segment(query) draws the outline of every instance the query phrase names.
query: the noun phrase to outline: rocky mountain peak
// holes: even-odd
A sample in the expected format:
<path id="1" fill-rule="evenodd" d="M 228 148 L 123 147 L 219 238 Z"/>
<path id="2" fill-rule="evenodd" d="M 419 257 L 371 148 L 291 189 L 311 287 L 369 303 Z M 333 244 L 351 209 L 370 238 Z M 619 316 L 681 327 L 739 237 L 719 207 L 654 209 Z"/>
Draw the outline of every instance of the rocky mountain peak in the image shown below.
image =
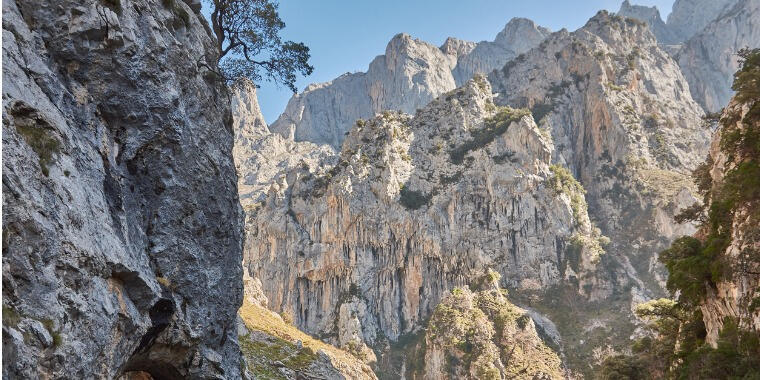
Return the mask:
<path id="1" fill-rule="evenodd" d="M 650 7 L 638 5 L 633 5 L 627 0 L 625 0 L 622 4 L 617 14 L 626 17 L 637 19 L 647 23 L 659 42 L 663 44 L 675 44 L 681 41 L 680 36 L 671 29 L 662 19 L 658 8 L 655 6 Z"/>
<path id="2" fill-rule="evenodd" d="M 457 58 L 468 54 L 476 47 L 477 43 L 463 40 L 452 37 L 448 37 L 444 43 L 440 48 L 445 54 L 450 55 L 456 56 Z"/>
<path id="3" fill-rule="evenodd" d="M 675 0 L 672 11 L 668 17 L 667 24 L 679 37 L 680 41 L 686 41 L 701 31 L 711 22 L 723 13 L 741 0 Z"/>
<path id="4" fill-rule="evenodd" d="M 515 17 L 510 20 L 505 26 L 502 31 L 499 32 L 494 40 L 495 43 L 511 50 L 518 54 L 520 54 L 535 46 L 543 40 L 551 31 L 547 28 L 539 26 L 533 21 L 527 18 Z"/>
<path id="5" fill-rule="evenodd" d="M 643 48 L 657 45 L 657 41 L 654 35 L 646 23 L 640 20 L 632 18 L 628 18 L 602 10 L 589 20 L 582 28 L 575 32 L 575 34 L 589 33 L 601 38 L 603 42 L 612 48 L 618 50 L 629 50 L 635 47 Z"/>
<path id="6" fill-rule="evenodd" d="M 303 93 L 294 95 L 283 113 L 269 128 L 274 132 L 296 141 L 307 141 L 319 144 L 328 144 L 337 150 L 356 119 L 369 118 L 384 110 L 395 110 L 411 113 L 439 95 L 464 83 L 478 73 L 487 73 L 535 45 L 548 35 L 549 31 L 526 19 L 512 19 L 497 37 L 497 41 L 474 43 L 450 38 L 439 48 L 404 33 L 394 36 L 386 47 L 385 54 L 377 57 L 371 62 L 367 73 L 352 73 L 343 75 L 330 82 L 308 86 Z"/>

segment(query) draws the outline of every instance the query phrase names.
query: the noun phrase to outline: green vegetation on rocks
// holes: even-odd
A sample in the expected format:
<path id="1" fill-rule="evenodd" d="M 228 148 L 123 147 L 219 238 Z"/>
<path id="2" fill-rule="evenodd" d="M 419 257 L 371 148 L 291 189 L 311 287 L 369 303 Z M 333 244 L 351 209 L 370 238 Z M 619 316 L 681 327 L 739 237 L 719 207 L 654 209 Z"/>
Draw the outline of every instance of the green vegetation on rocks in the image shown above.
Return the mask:
<path id="1" fill-rule="evenodd" d="M 490 379 L 521 378 L 533 378 L 537 376 L 544 378 L 562 378 L 561 362 L 558 356 L 539 337 L 531 318 L 521 309 L 513 305 L 506 297 L 506 290 L 500 289 L 498 285 L 499 277 L 497 272 L 489 271 L 473 284 L 479 290 L 474 292 L 467 287 L 454 289 L 436 308 L 429 322 L 426 337 L 427 355 L 426 376 L 433 378 Z M 444 360 L 442 368 L 434 358 L 442 355 Z"/>
<path id="2" fill-rule="evenodd" d="M 521 118 L 530 114 L 530 110 L 520 109 L 515 109 L 508 107 L 498 107 L 495 115 L 486 119 L 483 128 L 470 130 L 471 138 L 456 147 L 450 151 L 451 162 L 455 164 L 459 164 L 463 163 L 465 156 L 472 151 L 483 148 L 495 140 L 499 136 L 506 132 L 511 123 Z"/>
<path id="3" fill-rule="evenodd" d="M 565 194 L 570 198 L 572 211 L 577 224 L 582 223 L 582 215 L 587 206 L 585 199 L 585 195 L 586 191 L 581 183 L 577 181 L 570 171 L 565 167 L 558 165 L 551 165 L 550 170 L 553 176 L 548 179 L 548 185 L 557 195 L 561 194 Z"/>
<path id="4" fill-rule="evenodd" d="M 723 282 L 746 281 L 759 273 L 760 263 L 760 234 L 757 227 L 760 222 L 760 49 L 740 51 L 741 69 L 735 74 L 733 88 L 738 93 L 720 119 L 720 155 L 726 160 L 718 167 L 712 156 L 693 172 L 694 180 L 704 199 L 703 204 L 689 207 L 677 217 L 681 221 L 695 221 L 699 223 L 699 232 L 693 237 L 686 236 L 675 240 L 670 247 L 661 253 L 659 259 L 669 271 L 667 286 L 678 300 L 661 299 L 639 305 L 635 314 L 647 322 L 648 334 L 634 343 L 631 355 L 610 357 L 605 361 L 599 373 L 601 379 L 667 378 L 672 379 L 760 379 L 760 336 L 750 322 L 742 323 L 741 318 L 752 315 L 758 289 L 749 292 L 749 299 L 738 306 L 737 316 L 722 316 L 722 327 L 713 345 L 708 344 L 703 307 L 710 297 L 714 298 L 719 284 Z M 739 252 L 729 254 L 729 246 Z M 715 171 L 722 172 L 722 176 L 712 176 Z M 705 312 L 715 312 L 708 307 Z"/>

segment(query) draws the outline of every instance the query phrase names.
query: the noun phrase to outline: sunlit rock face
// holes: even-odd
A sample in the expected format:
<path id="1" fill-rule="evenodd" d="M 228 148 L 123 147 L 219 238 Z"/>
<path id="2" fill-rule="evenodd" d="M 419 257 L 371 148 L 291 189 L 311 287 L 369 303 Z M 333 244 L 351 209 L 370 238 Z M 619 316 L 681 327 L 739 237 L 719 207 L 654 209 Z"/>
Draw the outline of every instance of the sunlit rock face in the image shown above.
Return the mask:
<path id="1" fill-rule="evenodd" d="M 672 12 L 668 15 L 667 22 L 668 27 L 676 33 L 681 41 L 686 41 L 702 31 L 707 25 L 716 19 L 723 13 L 742 0 L 676 0 L 673 5 Z"/>
<path id="2" fill-rule="evenodd" d="M 377 113 L 387 110 L 392 110 L 412 113 L 443 93 L 452 90 L 469 79 L 476 73 L 486 73 L 502 65 L 512 58 L 538 44 L 550 32 L 525 19 L 512 19 L 493 42 L 473 43 L 450 38 L 440 48 L 402 33 L 395 36 L 388 44 L 384 55 L 380 55 L 371 62 L 367 72 L 347 73 L 329 82 L 309 85 L 302 93 L 294 95 L 283 113 L 271 126 L 271 131 L 295 140 L 329 145 L 339 150 L 346 133 L 357 119 L 373 117 Z"/>
<path id="3" fill-rule="evenodd" d="M 269 190 L 266 199 L 249 209 L 245 264 L 252 276 L 259 278 L 271 309 L 292 314 L 297 325 L 308 331 L 348 342 L 361 330 L 362 342 L 373 346 L 381 337 L 393 340 L 419 326 L 450 288 L 470 283 L 472 275 L 492 266 L 504 275 L 503 282 L 514 288 L 534 290 L 575 281 L 596 269 L 598 250 L 581 246 L 569 259 L 570 239 L 589 241 L 597 238 L 586 213 L 585 204 L 573 204 L 578 194 L 564 193 L 560 185 L 549 184 L 554 175 L 549 166 L 553 148 L 549 135 L 538 129 L 528 111 L 494 106 L 490 84 L 481 77 L 439 97 L 414 115 L 390 112 L 356 124 L 346 137 L 336 166 L 324 168 L 303 164 L 281 173 Z"/>
<path id="4" fill-rule="evenodd" d="M 633 5 L 626 0 L 618 11 L 619 15 L 636 19 L 647 23 L 661 45 L 674 57 L 688 82 L 693 99 L 708 112 L 716 112 L 726 105 L 733 94 L 731 87 L 733 73 L 739 68 L 737 51 L 746 47 L 752 48 L 760 47 L 760 3 L 756 0 L 720 0 L 716 1 L 690 0 L 680 0 L 676 1 L 666 23 L 663 22 L 656 7 Z"/>
<path id="5" fill-rule="evenodd" d="M 202 64 L 215 59 L 216 48 L 196 8 L 178 0 L 170 7 L 160 0 L 103 1 L 3 1 L 3 376 L 9 378 L 112 378 L 151 375 L 155 378 L 240 378 L 240 356 L 235 329 L 236 312 L 242 300 L 241 261 L 243 223 L 232 156 L 233 134 L 228 92 Z"/>
<path id="6" fill-rule="evenodd" d="M 650 29 L 657 39 L 659 43 L 670 45 L 679 43 L 683 41 L 682 35 L 674 30 L 662 20 L 660 12 L 656 6 L 652 7 L 631 4 L 630 0 L 624 0 L 617 14 L 622 16 L 636 19 L 647 23 Z"/>
<path id="7" fill-rule="evenodd" d="M 453 289 L 436 308 L 425 331 L 424 342 L 424 365 L 421 369 L 410 365 L 413 376 L 428 379 L 501 379 L 520 378 L 543 379 L 566 379 L 560 358 L 543 340 L 536 324 L 526 311 L 512 304 L 507 298 L 506 291 L 498 287 L 498 274 L 489 271 L 485 276 L 472 284 L 473 290 L 467 287 Z"/>
<path id="8" fill-rule="evenodd" d="M 706 156 L 710 130 L 702 127 L 701 109 L 690 97 L 688 85 L 674 60 L 660 48 L 645 24 L 635 20 L 601 12 L 576 32 L 557 32 L 537 47 L 489 76 L 499 97 L 496 102 L 530 108 L 540 127 L 550 130 L 556 147 L 552 159 L 569 167 L 586 189 L 590 216 L 613 242 L 608 251 L 635 280 L 634 286 L 654 293 L 659 292 L 661 280 L 655 266 L 655 254 L 673 238 L 692 231 L 694 227 L 673 223 L 673 216 L 680 208 L 691 205 L 695 199 L 693 185 L 688 173 Z"/>
<path id="9" fill-rule="evenodd" d="M 692 100 L 687 83 L 678 66 L 641 21 L 600 13 L 576 32 L 557 31 L 490 74 L 488 80 L 478 78 L 440 96 L 411 115 L 388 111 L 370 119 L 353 121 L 338 153 L 330 153 L 325 146 L 285 139 L 276 134 L 258 139 L 262 152 L 290 152 L 284 160 L 277 154 L 263 154 L 255 161 L 268 175 L 250 180 L 256 185 L 247 207 L 247 234 L 244 263 L 253 277 L 259 278 L 271 309 L 293 314 L 296 325 L 340 345 L 361 344 L 377 347 L 413 331 L 424 322 L 447 291 L 470 283 L 475 273 L 491 266 L 503 275 L 501 284 L 515 290 L 516 301 L 530 304 L 538 321 L 559 320 L 558 337 L 572 366 L 591 366 L 592 350 L 625 344 L 636 325 L 629 311 L 635 303 L 663 293 L 663 271 L 654 256 L 675 237 L 695 231 L 693 226 L 675 224 L 673 215 L 696 200 L 689 173 L 707 154 L 709 131 L 701 126 L 702 109 Z M 440 50 L 462 61 L 480 47 L 450 38 Z M 569 312 L 561 302 L 606 305 L 604 314 L 592 317 L 579 310 Z M 614 336 L 597 341 L 580 342 L 586 338 L 572 331 L 594 331 L 595 336 Z M 580 182 L 576 188 L 556 179 L 576 177 Z"/>
<path id="10" fill-rule="evenodd" d="M 722 279 L 712 286 L 706 286 L 707 293 L 700 307 L 707 332 L 706 341 L 715 346 L 725 322 L 730 319 L 738 323 L 739 327 L 748 331 L 760 332 L 760 310 L 753 306 L 760 297 L 760 279 L 758 275 L 757 254 L 760 250 L 760 236 L 755 220 L 757 220 L 757 205 L 750 202 L 738 203 L 729 223 L 731 230 L 730 243 L 720 255 L 718 259 L 727 264 Z M 709 179 L 714 196 L 710 198 L 707 207 L 708 211 L 715 201 L 714 197 L 722 197 L 718 190 L 727 183 L 726 175 L 747 160 L 747 155 L 740 152 L 733 154 L 726 154 L 726 150 L 720 148 L 725 137 L 727 128 L 749 135 L 748 131 L 760 129 L 760 123 L 757 117 L 748 117 L 751 104 L 741 104 L 735 97 L 727 106 L 722 114 L 724 123 L 713 137 L 708 162 Z M 710 231 L 708 225 L 695 236 L 701 237 Z M 725 198 L 718 198 L 724 202 Z"/>

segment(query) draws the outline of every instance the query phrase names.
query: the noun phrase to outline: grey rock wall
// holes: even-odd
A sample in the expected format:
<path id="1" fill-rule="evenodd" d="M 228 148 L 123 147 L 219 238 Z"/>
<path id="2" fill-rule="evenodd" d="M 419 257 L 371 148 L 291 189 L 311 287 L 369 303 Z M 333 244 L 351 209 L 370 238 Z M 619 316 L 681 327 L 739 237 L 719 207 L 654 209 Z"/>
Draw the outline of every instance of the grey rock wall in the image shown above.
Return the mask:
<path id="1" fill-rule="evenodd" d="M 215 48 L 194 2 L 147 0 L 98 1 L 94 0 L 7 1 L 3 4 L 3 378 L 116 378 L 126 373 L 146 372 L 157 378 L 240 378 L 240 355 L 235 327 L 236 312 L 242 300 L 242 211 L 239 204 L 232 156 L 233 134 L 228 92 L 200 63 L 214 61 Z"/>

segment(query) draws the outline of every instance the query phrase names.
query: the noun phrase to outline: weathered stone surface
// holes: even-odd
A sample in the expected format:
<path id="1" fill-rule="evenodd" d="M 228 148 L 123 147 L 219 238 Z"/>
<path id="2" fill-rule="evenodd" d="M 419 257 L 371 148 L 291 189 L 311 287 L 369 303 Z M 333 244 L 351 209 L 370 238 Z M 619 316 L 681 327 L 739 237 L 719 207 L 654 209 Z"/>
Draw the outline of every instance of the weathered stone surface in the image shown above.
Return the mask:
<path id="1" fill-rule="evenodd" d="M 666 25 L 662 19 L 659 11 L 656 6 L 650 7 L 638 5 L 632 5 L 628 0 L 624 0 L 617 14 L 626 17 L 637 19 L 646 23 L 657 39 L 660 44 L 676 44 L 683 41 L 681 35 L 672 30 L 670 26 Z"/>
<path id="2" fill-rule="evenodd" d="M 689 173 L 703 160 L 708 148 L 709 129 L 702 126 L 702 110 L 690 97 L 688 85 L 674 60 L 660 48 L 647 27 L 639 21 L 601 12 L 580 29 L 571 33 L 560 31 L 549 37 L 540 45 L 491 74 L 489 78 L 499 96 L 495 103 L 530 108 L 540 127 L 551 132 L 556 147 L 552 160 L 568 167 L 585 188 L 591 218 L 612 242 L 602 257 L 605 274 L 585 281 L 593 286 L 587 294 L 591 300 L 598 300 L 594 316 L 572 306 L 581 301 L 544 303 L 540 300 L 529 305 L 558 323 L 566 348 L 567 360 L 574 368 L 590 372 L 594 359 L 591 350 L 627 345 L 635 324 L 627 310 L 643 299 L 664 294 L 664 269 L 656 262 L 656 254 L 667 246 L 672 239 L 694 231 L 694 225 L 674 223 L 674 215 L 681 209 L 694 203 L 696 193 Z M 514 292 L 519 302 L 522 295 Z"/>
<path id="3" fill-rule="evenodd" d="M 597 220 L 604 234 L 613 238 L 612 252 L 619 252 L 621 261 L 633 260 L 634 277 L 651 274 L 654 255 L 670 240 L 694 228 L 674 225 L 672 218 L 677 209 L 691 204 L 694 197 L 689 173 L 707 153 L 708 131 L 702 127 L 700 107 L 691 99 L 687 84 L 674 61 L 661 49 L 647 27 L 639 22 L 601 12 L 575 33 L 558 32 L 546 39 L 541 45 L 490 76 L 496 92 L 502 94 L 497 103 L 531 108 L 541 127 L 550 130 L 556 147 L 553 160 L 568 166 L 586 188 L 592 219 Z M 651 284 L 642 286 L 655 290 L 658 286 Z"/>
<path id="4" fill-rule="evenodd" d="M 502 67 L 505 63 L 536 46 L 550 34 L 550 30 L 536 25 L 533 21 L 523 18 L 513 18 L 497 36 L 493 42 L 485 41 L 476 44 L 470 53 L 458 57 L 453 73 L 456 84 L 460 86 L 476 74 L 487 74 L 493 70 Z"/>
<path id="5" fill-rule="evenodd" d="M 259 108 L 255 87 L 249 83 L 241 83 L 233 88 L 232 109 L 235 131 L 235 142 L 233 153 L 238 174 L 238 189 L 242 206 L 247 210 L 260 206 L 270 188 L 278 185 L 284 172 L 303 163 L 313 167 L 328 166 L 337 159 L 334 149 L 327 145 L 320 146 L 307 142 L 296 142 L 277 134 L 270 133 Z"/>
<path id="6" fill-rule="evenodd" d="M 214 61 L 215 45 L 197 15 L 181 0 L 166 8 L 161 0 L 136 0 L 116 2 L 79 0 L 23 1 L 3 1 L 3 378 L 117 378 L 124 373 L 149 373 L 158 378 L 240 378 L 240 357 L 234 320 L 242 297 L 241 267 L 242 211 L 238 203 L 235 172 L 231 153 L 233 137 L 228 93 L 197 62 Z M 30 330 L 34 337 L 23 337 Z"/>
<path id="7" fill-rule="evenodd" d="M 678 35 L 681 41 L 686 41 L 701 31 L 710 23 L 717 18 L 726 10 L 741 0 L 676 0 L 673 5 L 672 11 L 668 17 L 667 24 L 670 29 Z"/>
<path id="8" fill-rule="evenodd" d="M 539 43 L 548 33 L 547 29 L 538 27 L 531 21 L 524 19 L 512 19 L 494 41 L 475 44 L 451 38 L 440 48 L 405 34 L 398 34 L 387 45 L 385 54 L 374 59 L 366 73 L 347 73 L 330 82 L 310 85 L 302 93 L 294 95 L 283 113 L 271 126 L 271 131 L 297 141 L 308 141 L 318 144 L 328 144 L 339 150 L 346 133 L 358 118 L 369 118 L 382 111 L 391 110 L 412 113 L 446 91 L 450 91 L 470 78 L 477 72 L 486 73 Z"/>
<path id="9" fill-rule="evenodd" d="M 756 224 L 757 216 L 757 204 L 747 202 L 737 205 L 731 219 L 731 242 L 721 254 L 720 260 L 730 265 L 726 270 L 729 274 L 712 286 L 706 285 L 707 294 L 700 307 L 707 332 L 706 341 L 715 346 L 721 330 L 727 318 L 731 318 L 738 323 L 740 328 L 760 333 L 760 308 L 751 306 L 760 298 L 760 269 L 757 264 L 757 255 L 760 250 L 760 235 Z M 726 183 L 726 174 L 748 158 L 740 153 L 729 156 L 720 147 L 727 126 L 723 125 L 716 131 L 711 145 L 708 170 L 713 191 Z M 728 104 L 723 114 L 723 121 L 728 120 L 732 129 L 743 131 L 760 130 L 760 123 L 756 117 L 749 124 L 750 118 L 746 117 L 750 110 L 750 104 L 741 104 L 735 99 Z M 696 236 L 705 235 L 711 226 L 705 226 Z M 709 211 L 713 198 L 706 204 Z M 724 196 L 718 193 L 715 197 Z"/>
<path id="10" fill-rule="evenodd" d="M 755 48 L 760 47 L 760 0 L 740 0 L 733 3 L 721 13 L 720 17 L 710 22 L 683 45 L 677 56 L 677 60 L 689 84 L 693 98 L 703 106 L 709 112 L 717 112 L 728 103 L 733 93 L 731 86 L 733 75 L 739 68 L 737 52 L 744 47 Z"/>
<path id="11" fill-rule="evenodd" d="M 579 208 L 570 206 L 579 194 L 565 193 L 549 184 L 555 176 L 549 167 L 553 146 L 547 135 L 538 129 L 526 111 L 495 107 L 489 83 L 482 77 L 436 99 L 414 116 L 388 112 L 369 121 L 359 121 L 346 138 L 337 165 L 327 170 L 307 165 L 293 166 L 269 192 L 260 208 L 249 210 L 245 264 L 252 276 L 260 279 L 271 309 L 293 315 L 295 324 L 312 333 L 331 335 L 336 343 L 354 341 L 360 328 L 362 342 L 372 344 L 380 334 L 392 341 L 413 330 L 434 308 L 449 289 L 470 283 L 472 274 L 481 272 L 491 265 L 504 275 L 503 283 L 518 289 L 539 289 L 583 278 L 595 270 L 599 252 L 582 244 L 575 263 L 569 264 L 566 250 L 572 237 L 590 243 L 599 238 L 587 217 L 582 193 Z"/>

